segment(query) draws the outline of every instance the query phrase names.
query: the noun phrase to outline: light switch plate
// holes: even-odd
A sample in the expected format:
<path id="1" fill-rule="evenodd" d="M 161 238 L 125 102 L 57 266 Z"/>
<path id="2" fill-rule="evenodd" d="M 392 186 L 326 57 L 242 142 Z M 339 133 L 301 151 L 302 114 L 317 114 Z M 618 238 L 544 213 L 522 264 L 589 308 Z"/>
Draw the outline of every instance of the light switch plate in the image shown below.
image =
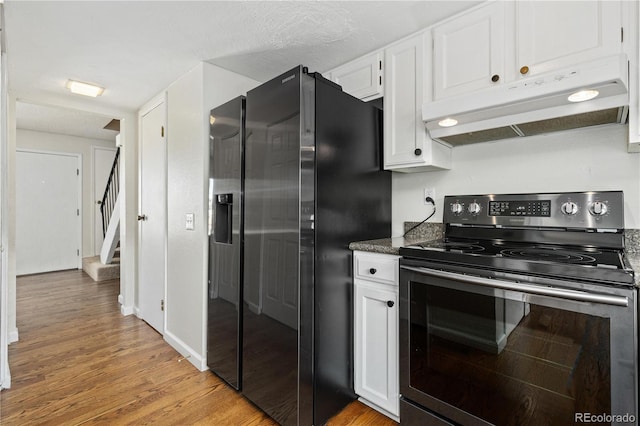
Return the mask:
<path id="1" fill-rule="evenodd" d="M 194 230 L 194 213 L 187 213 L 186 216 L 186 230 Z"/>

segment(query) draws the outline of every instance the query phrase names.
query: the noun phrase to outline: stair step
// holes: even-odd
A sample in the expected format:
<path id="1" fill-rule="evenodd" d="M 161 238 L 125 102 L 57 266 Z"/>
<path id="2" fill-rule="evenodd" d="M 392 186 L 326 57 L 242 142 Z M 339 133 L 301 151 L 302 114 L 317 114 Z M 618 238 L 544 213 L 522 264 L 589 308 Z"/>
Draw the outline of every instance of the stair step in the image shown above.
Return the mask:
<path id="1" fill-rule="evenodd" d="M 100 262 L 100 256 L 94 256 L 92 257 L 83 258 L 82 264 L 83 266 L 83 271 L 87 273 L 96 282 L 119 279 L 120 275 L 120 258 L 114 258 L 112 264 L 105 265 Z"/>

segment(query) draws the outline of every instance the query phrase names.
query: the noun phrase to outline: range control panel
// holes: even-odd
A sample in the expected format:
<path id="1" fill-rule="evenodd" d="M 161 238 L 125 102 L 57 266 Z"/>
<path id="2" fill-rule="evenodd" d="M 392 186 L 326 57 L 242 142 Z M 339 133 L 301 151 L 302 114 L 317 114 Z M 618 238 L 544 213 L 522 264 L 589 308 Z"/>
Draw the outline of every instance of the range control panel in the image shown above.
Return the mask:
<path id="1" fill-rule="evenodd" d="M 540 200 L 538 201 L 489 201 L 489 216 L 528 216 L 549 217 L 551 212 L 551 200 Z"/>
<path id="2" fill-rule="evenodd" d="M 556 227 L 602 229 L 624 229 L 624 201 L 622 191 L 603 191 L 597 192 L 527 194 L 501 194 L 446 196 L 443 217 L 445 223 L 508 226 Z"/>

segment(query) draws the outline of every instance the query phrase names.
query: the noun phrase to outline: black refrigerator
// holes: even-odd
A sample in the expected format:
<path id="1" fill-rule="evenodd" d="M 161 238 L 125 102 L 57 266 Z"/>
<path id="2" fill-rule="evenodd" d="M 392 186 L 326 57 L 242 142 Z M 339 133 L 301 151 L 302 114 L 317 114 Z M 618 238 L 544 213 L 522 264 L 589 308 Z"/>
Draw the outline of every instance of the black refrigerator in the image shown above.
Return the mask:
<path id="1" fill-rule="evenodd" d="M 382 115 L 380 110 L 345 93 L 335 84 L 299 66 L 248 92 L 246 99 L 246 126 L 244 200 L 244 234 L 242 340 L 242 391 L 244 395 L 282 425 L 321 425 L 355 398 L 353 390 L 353 313 L 352 258 L 347 244 L 352 241 L 389 237 L 391 233 L 391 174 L 381 169 Z"/>
<path id="2" fill-rule="evenodd" d="M 212 110 L 210 114 L 209 154 L 208 235 L 209 240 L 208 289 L 207 365 L 215 373 L 236 389 L 241 389 L 242 303 L 243 243 L 242 201 L 244 180 L 243 171 L 245 97 L 240 96 Z"/>

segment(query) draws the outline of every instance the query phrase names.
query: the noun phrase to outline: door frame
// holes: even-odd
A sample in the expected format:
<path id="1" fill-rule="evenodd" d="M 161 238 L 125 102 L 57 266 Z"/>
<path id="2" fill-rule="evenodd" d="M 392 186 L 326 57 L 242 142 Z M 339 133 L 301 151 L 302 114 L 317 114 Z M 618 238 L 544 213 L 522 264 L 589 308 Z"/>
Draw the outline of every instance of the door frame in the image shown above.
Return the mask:
<path id="1" fill-rule="evenodd" d="M 143 117 L 157 107 L 164 103 L 165 140 L 168 140 L 167 124 L 168 120 L 167 96 L 167 92 L 164 91 L 152 99 L 141 108 L 138 112 L 138 156 L 137 163 L 138 181 L 137 214 L 143 214 L 142 209 L 142 142 L 143 144 L 142 125 Z M 164 148 L 164 180 L 162 184 L 165 196 L 164 205 L 163 243 L 164 271 L 163 294 L 164 305 L 163 318 L 163 328 L 162 335 L 166 334 L 167 318 L 167 292 L 168 246 L 168 199 L 167 195 L 168 169 L 168 155 L 166 142 Z M 137 223 L 137 238 L 138 242 L 137 247 L 138 257 L 137 274 L 138 282 L 134 312 L 137 317 L 143 319 L 140 307 L 140 297 L 141 295 L 140 286 L 142 282 L 142 270 L 140 262 L 142 247 L 142 234 L 139 220 Z"/>
<path id="2" fill-rule="evenodd" d="M 91 183 L 90 181 L 91 189 L 91 194 L 93 202 L 92 205 L 94 210 L 96 207 L 97 197 L 99 194 L 95 193 L 96 184 L 95 180 L 96 162 L 96 151 L 100 150 L 113 152 L 115 154 L 118 148 L 117 147 L 111 148 L 93 145 L 91 148 Z M 91 239 L 94 250 L 94 255 L 100 255 L 100 248 L 96 253 L 95 250 L 96 242 L 95 240 L 96 228 L 98 224 L 96 220 L 95 209 L 91 221 L 92 237 Z"/>
<path id="3" fill-rule="evenodd" d="M 65 152 L 30 149 L 20 148 L 16 147 L 16 156 L 20 152 L 49 155 L 56 155 L 70 157 L 74 157 L 76 160 L 76 166 L 78 171 L 77 188 L 78 203 L 77 207 L 79 214 L 79 221 L 77 225 L 79 228 L 78 239 L 77 243 L 79 251 L 77 265 L 77 269 L 82 269 L 82 264 L 83 244 L 82 246 L 83 236 L 83 199 L 82 195 L 83 189 L 83 170 L 82 165 L 83 163 L 82 154 L 78 153 L 69 153 Z"/>

